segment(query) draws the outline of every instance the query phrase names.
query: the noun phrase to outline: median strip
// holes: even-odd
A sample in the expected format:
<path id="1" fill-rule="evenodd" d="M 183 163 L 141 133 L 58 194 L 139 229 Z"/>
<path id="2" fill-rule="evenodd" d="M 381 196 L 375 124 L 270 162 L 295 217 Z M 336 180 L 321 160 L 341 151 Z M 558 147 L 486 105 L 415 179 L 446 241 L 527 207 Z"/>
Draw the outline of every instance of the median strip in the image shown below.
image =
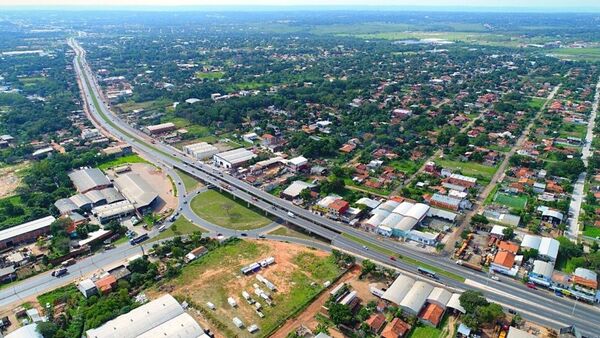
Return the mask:
<path id="1" fill-rule="evenodd" d="M 465 282 L 465 278 L 461 276 L 456 274 L 428 264 L 412 258 L 404 256 L 393 251 L 382 247 L 352 235 L 346 233 L 342 233 L 342 237 L 346 238 L 360 244 L 365 246 L 371 250 L 381 253 L 386 255 L 395 257 L 405 263 L 416 266 L 419 266 L 437 273 L 444 276 L 463 283 Z"/>

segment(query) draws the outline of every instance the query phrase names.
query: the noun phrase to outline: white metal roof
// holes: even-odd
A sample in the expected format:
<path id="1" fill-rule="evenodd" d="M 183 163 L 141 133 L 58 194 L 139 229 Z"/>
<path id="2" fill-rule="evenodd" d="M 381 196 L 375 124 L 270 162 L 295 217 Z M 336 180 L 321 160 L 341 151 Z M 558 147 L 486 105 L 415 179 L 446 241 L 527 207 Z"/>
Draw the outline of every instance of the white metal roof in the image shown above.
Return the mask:
<path id="1" fill-rule="evenodd" d="M 106 196 L 100 191 L 96 190 L 93 190 L 86 192 L 84 195 L 89 198 L 92 202 L 94 204 L 96 204 L 102 201 L 106 201 Z"/>
<path id="2" fill-rule="evenodd" d="M 597 281 L 597 273 L 591 270 L 585 268 L 579 267 L 577 268 L 576 268 L 573 274 L 574 275 L 584 279 L 593 281 Z"/>
<path id="3" fill-rule="evenodd" d="M 133 211 L 136 208 L 128 201 L 121 201 L 112 204 L 99 206 L 92 209 L 92 213 L 97 216 L 101 218 L 107 218 L 112 217 L 118 215 L 125 214 Z"/>
<path id="4" fill-rule="evenodd" d="M 85 195 L 80 193 L 72 196 L 69 199 L 79 208 L 92 204 L 92 201 Z"/>
<path id="5" fill-rule="evenodd" d="M 416 281 L 406 296 L 399 305 L 403 308 L 407 309 L 411 311 L 416 314 L 420 311 L 433 289 L 432 285 L 422 281 Z"/>
<path id="6" fill-rule="evenodd" d="M 429 210 L 429 206 L 425 204 L 421 203 L 417 203 L 410 209 L 406 215 L 406 216 L 411 217 L 417 220 L 417 221 L 421 221 L 426 215 Z"/>
<path id="7" fill-rule="evenodd" d="M 384 202 L 376 209 L 381 210 L 385 210 L 389 212 L 391 212 L 397 207 L 401 204 L 400 203 L 396 201 L 392 200 L 388 200 Z"/>
<path id="8" fill-rule="evenodd" d="M 291 185 L 286 188 L 282 193 L 285 195 L 293 197 L 299 196 L 301 192 L 307 188 L 311 188 L 315 186 L 311 184 L 303 181 L 294 181 Z"/>
<path id="9" fill-rule="evenodd" d="M 450 299 L 447 304 L 447 307 L 449 307 L 459 311 L 463 313 L 466 313 L 465 309 L 460 305 L 460 299 L 459 301 L 460 296 L 461 295 L 457 293 L 453 293 Z"/>
<path id="10" fill-rule="evenodd" d="M 146 126 L 149 131 L 153 131 L 171 128 L 175 128 L 176 126 L 171 122 L 166 122 L 168 123 L 164 123 L 155 125 Z"/>
<path id="11" fill-rule="evenodd" d="M 427 298 L 427 302 L 434 303 L 444 308 L 445 308 L 449 301 L 452 296 L 452 293 L 451 293 L 447 290 L 441 287 L 435 287 Z"/>
<path id="12" fill-rule="evenodd" d="M 449 211 L 436 208 L 432 207 L 430 207 L 428 212 L 428 216 L 433 217 L 437 217 L 451 221 L 455 221 L 457 219 L 458 215 L 458 214 Z"/>
<path id="13" fill-rule="evenodd" d="M 87 338 L 134 338 L 146 333 L 184 313 L 184 311 L 180 304 L 171 295 L 167 294 L 166 295 L 139 307 L 106 323 L 100 327 L 86 331 Z"/>
<path id="14" fill-rule="evenodd" d="M 187 313 L 182 313 L 176 317 L 136 337 L 139 338 L 151 338 L 162 337 L 185 338 L 197 338 L 202 336 L 204 332 L 198 323 Z"/>
<path id="15" fill-rule="evenodd" d="M 538 275 L 539 275 L 543 276 L 547 278 L 551 278 L 554 268 L 554 264 L 539 260 L 535 260 L 533 264 L 533 268 L 532 272 Z"/>
<path id="16" fill-rule="evenodd" d="M 366 206 L 371 209 L 374 209 L 378 207 L 381 203 L 381 202 L 376 200 L 364 197 L 362 198 L 361 198 L 355 203 L 357 204 L 361 204 Z"/>
<path id="17" fill-rule="evenodd" d="M 400 304 L 415 283 L 414 279 L 405 275 L 400 275 L 384 293 L 382 298 L 387 300 L 398 305 Z"/>
<path id="18" fill-rule="evenodd" d="M 52 216 L 49 216 L 42 218 L 25 223 L 0 231 L 0 241 L 8 240 L 17 236 L 31 232 L 48 226 L 53 223 L 56 219 Z"/>
<path id="19" fill-rule="evenodd" d="M 396 228 L 397 226 L 403 218 L 405 217 L 401 215 L 396 213 L 391 213 L 379 224 L 392 228 Z"/>
<path id="20" fill-rule="evenodd" d="M 407 216 L 408 213 L 411 208 L 413 208 L 414 204 L 409 202 L 405 202 L 407 201 L 401 203 L 392 211 L 395 213 L 403 216 Z"/>
<path id="21" fill-rule="evenodd" d="M 457 179 L 463 181 L 474 183 L 476 183 L 477 179 L 477 178 L 472 177 L 454 173 L 450 175 L 450 178 Z"/>
<path id="22" fill-rule="evenodd" d="M 523 239 L 521 243 L 521 247 L 538 250 L 540 246 L 542 238 L 541 236 L 526 234 L 523 238 Z"/>
<path id="23" fill-rule="evenodd" d="M 550 258 L 554 260 L 557 258 L 560 243 L 556 240 L 548 237 L 543 237 L 540 243 L 540 245 L 538 251 L 539 254 Z"/>
<path id="24" fill-rule="evenodd" d="M 37 330 L 37 323 L 33 323 L 19 328 L 16 330 L 6 335 L 5 338 L 43 338 L 43 337 Z"/>
<path id="25" fill-rule="evenodd" d="M 131 202 L 138 208 L 146 207 L 154 201 L 158 196 L 158 195 L 151 185 L 140 176 L 134 173 L 128 173 L 119 176 L 115 179 L 115 183 L 119 191 Z"/>
<path id="26" fill-rule="evenodd" d="M 494 235 L 503 236 L 503 230 L 507 228 L 504 226 L 498 225 L 494 225 L 491 230 L 490 234 Z"/>
<path id="27" fill-rule="evenodd" d="M 245 162 L 257 156 L 252 152 L 244 148 L 236 149 L 220 153 L 213 155 L 225 161 L 234 164 Z"/>
<path id="28" fill-rule="evenodd" d="M 417 220 L 411 217 L 404 217 L 398 222 L 394 228 L 400 230 L 404 232 L 407 232 L 413 229 L 416 224 L 418 223 Z"/>
<path id="29" fill-rule="evenodd" d="M 370 217 L 366 223 L 367 224 L 371 226 L 376 227 L 380 225 L 383 221 L 384 220 L 388 217 L 389 213 L 385 211 L 382 210 L 380 213 L 377 213 Z"/>
<path id="30" fill-rule="evenodd" d="M 301 156 L 299 156 L 294 158 L 293 158 L 288 161 L 291 164 L 297 166 L 306 164 L 308 161 L 305 157 Z"/>
<path id="31" fill-rule="evenodd" d="M 78 191 L 83 192 L 93 189 L 100 186 L 106 186 L 111 184 L 110 180 L 104 175 L 100 169 L 96 168 L 84 168 L 86 169 L 77 170 L 72 172 L 68 175 Z"/>
<path id="32" fill-rule="evenodd" d="M 78 209 L 77 205 L 70 199 L 68 198 L 64 198 L 57 200 L 54 204 L 54 206 L 58 209 L 61 214 L 65 214 L 67 213 Z"/>
<path id="33" fill-rule="evenodd" d="M 516 328 L 511 326 L 510 328 L 509 326 L 509 330 L 507 335 L 506 338 L 536 338 L 539 336 L 534 335 L 522 330 Z"/>

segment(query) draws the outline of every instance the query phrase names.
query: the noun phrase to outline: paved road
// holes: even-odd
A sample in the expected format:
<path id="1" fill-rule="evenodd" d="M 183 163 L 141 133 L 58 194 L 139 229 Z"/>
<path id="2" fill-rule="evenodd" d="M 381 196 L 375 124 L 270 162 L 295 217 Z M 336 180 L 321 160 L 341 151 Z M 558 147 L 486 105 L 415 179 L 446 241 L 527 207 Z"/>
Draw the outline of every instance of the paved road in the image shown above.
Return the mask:
<path id="1" fill-rule="evenodd" d="M 579 219 L 582 204 L 584 197 L 584 188 L 587 175 L 587 172 L 583 172 L 579 176 L 573 187 L 573 192 L 569 207 L 568 229 L 566 234 L 572 241 L 577 242 L 580 228 Z M 596 91 L 592 107 L 592 111 L 588 121 L 588 126 L 584 145 L 582 149 L 582 160 L 587 168 L 589 162 L 589 158 L 592 154 L 591 148 L 594 135 L 594 131 L 600 98 L 600 79 L 596 87 Z"/>
<path id="2" fill-rule="evenodd" d="M 446 270 L 468 278 L 464 284 L 453 280 L 442 278 L 443 282 L 452 287 L 480 289 L 490 300 L 498 302 L 522 312 L 524 317 L 557 328 L 567 324 L 575 324 L 586 333 L 590 335 L 600 332 L 600 324 L 596 323 L 600 312 L 597 308 L 563 298 L 553 298 L 550 293 L 542 291 L 531 291 L 520 284 L 507 280 L 500 283 L 490 280 L 487 276 L 459 267 L 450 260 L 419 252 L 401 245 L 397 242 L 378 238 L 372 235 L 331 220 L 315 215 L 308 211 L 286 202 L 216 169 L 206 165 L 199 166 L 171 147 L 158 143 L 152 144 L 148 137 L 131 127 L 114 115 L 103 101 L 103 97 L 94 77 L 85 62 L 85 51 L 71 41 L 77 55 L 75 67 L 83 85 L 84 97 L 90 106 L 89 109 L 95 120 L 112 134 L 131 144 L 137 150 L 149 155 L 150 160 L 178 168 L 206 182 L 217 185 L 224 184 L 228 185 L 231 194 L 282 220 L 303 228 L 307 231 L 317 234 L 332 241 L 332 244 L 356 254 L 370 257 L 377 261 L 409 271 L 415 272 L 415 267 L 391 260 L 385 255 L 369 250 L 361 245 L 342 236 L 341 233 L 349 234 L 369 243 Z M 96 111 L 94 99 L 99 105 Z"/>

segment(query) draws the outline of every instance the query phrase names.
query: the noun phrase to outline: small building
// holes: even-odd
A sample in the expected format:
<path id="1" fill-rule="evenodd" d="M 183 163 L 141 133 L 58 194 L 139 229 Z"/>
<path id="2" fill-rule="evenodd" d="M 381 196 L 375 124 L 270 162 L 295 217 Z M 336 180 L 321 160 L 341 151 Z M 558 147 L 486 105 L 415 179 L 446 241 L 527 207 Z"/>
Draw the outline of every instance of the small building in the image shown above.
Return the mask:
<path id="1" fill-rule="evenodd" d="M 421 310 L 418 317 L 421 322 L 425 324 L 430 326 L 437 327 L 441 321 L 444 313 L 444 309 L 438 305 L 433 303 L 429 303 Z"/>
<path id="2" fill-rule="evenodd" d="M 120 144 L 119 144 L 105 148 L 101 151 L 104 155 L 115 156 L 123 156 L 128 155 L 133 153 L 132 146 L 128 144 L 124 143 Z"/>
<path id="3" fill-rule="evenodd" d="M 448 177 L 447 182 L 449 183 L 461 186 L 468 188 L 471 188 L 475 186 L 477 182 L 477 178 L 462 175 L 458 174 L 452 174 Z"/>
<path id="4" fill-rule="evenodd" d="M 514 268 L 515 261 L 516 255 L 513 253 L 506 251 L 499 251 L 496 255 L 493 261 L 490 266 L 490 270 L 511 276 L 515 276 L 518 271 L 518 268 Z"/>
<path id="5" fill-rule="evenodd" d="M 505 338 L 538 338 L 538 336 L 529 333 L 511 326 L 509 329 L 508 333 Z"/>
<path id="6" fill-rule="evenodd" d="M 244 134 L 242 137 L 242 139 L 246 142 L 250 143 L 254 143 L 254 141 L 258 140 L 259 136 L 256 133 L 252 132 L 250 133 Z"/>
<path id="7" fill-rule="evenodd" d="M 299 156 L 288 160 L 287 164 L 290 169 L 295 172 L 298 172 L 303 170 L 307 168 L 308 166 L 308 161 L 305 157 L 301 156 Z"/>
<path id="8" fill-rule="evenodd" d="M 14 265 L 10 265 L 2 268 L 0 268 L 0 283 L 9 282 L 15 280 L 17 277 L 15 267 Z"/>
<path id="9" fill-rule="evenodd" d="M 117 283 L 117 279 L 112 275 L 108 274 L 108 275 L 98 280 L 94 283 L 100 294 L 105 294 L 109 293 L 116 287 Z"/>
<path id="10" fill-rule="evenodd" d="M 303 191 L 307 189 L 312 189 L 316 186 L 315 185 L 302 181 L 294 181 L 293 183 L 284 190 L 282 191 L 281 196 L 283 198 L 290 200 L 294 200 L 299 198 L 302 192 Z"/>
<path id="11" fill-rule="evenodd" d="M 386 325 L 384 329 L 381 333 L 381 338 L 400 338 L 407 337 L 412 328 L 410 325 L 399 318 L 394 318 L 391 322 Z"/>
<path id="12" fill-rule="evenodd" d="M 165 133 L 171 131 L 178 129 L 177 128 L 174 123 L 168 122 L 166 123 L 165 123 L 154 125 L 147 126 L 145 129 L 146 132 L 151 135 L 155 135 Z"/>
<path id="13" fill-rule="evenodd" d="M 539 260 L 535 260 L 533 263 L 533 267 L 532 271 L 528 275 L 530 281 L 543 286 L 548 287 L 551 285 L 552 280 L 552 276 L 555 264 Z"/>
<path id="14" fill-rule="evenodd" d="M 350 206 L 348 202 L 343 200 L 344 199 L 336 199 L 336 200 L 329 204 L 327 208 L 328 208 L 328 213 L 333 216 L 333 217 L 338 218 L 347 211 Z"/>
<path id="15" fill-rule="evenodd" d="M 375 334 L 377 335 L 381 330 L 385 324 L 386 320 L 385 316 L 381 313 L 373 313 L 365 322 L 365 324 L 369 326 L 370 330 Z"/>
<path id="16" fill-rule="evenodd" d="M 431 198 L 429 202 L 433 206 L 451 210 L 455 211 L 459 211 L 461 209 L 466 209 L 470 208 L 472 204 L 467 199 L 459 198 L 454 197 L 440 194 L 436 192 Z"/>
<path id="17" fill-rule="evenodd" d="M 89 279 L 85 279 L 78 283 L 77 287 L 79 291 L 83 294 L 85 298 L 89 298 L 89 297 L 98 293 L 98 290 L 96 286 L 92 280 L 88 278 Z"/>
<path id="18" fill-rule="evenodd" d="M 208 252 L 208 249 L 205 248 L 207 247 L 201 246 L 190 251 L 184 258 L 184 260 L 186 263 L 194 260 L 197 258 L 202 256 Z"/>
<path id="19" fill-rule="evenodd" d="M 213 160 L 216 165 L 229 169 L 236 168 L 245 164 L 252 159 L 256 157 L 256 154 L 244 148 L 236 149 L 220 153 L 213 155 Z"/>
<path id="20" fill-rule="evenodd" d="M 51 215 L 46 217 L 35 220 L 0 231 L 0 250 L 16 246 L 17 245 L 25 243 L 30 243 L 36 241 L 38 237 L 48 234 L 50 230 L 50 225 L 57 219 Z"/>
<path id="21" fill-rule="evenodd" d="M 413 241 L 423 244 L 431 246 L 435 246 L 438 242 L 439 237 L 439 233 L 424 232 L 417 230 L 412 230 L 408 231 L 408 235 L 407 238 Z"/>
<path id="22" fill-rule="evenodd" d="M 550 223 L 554 226 L 556 226 L 561 223 L 564 219 L 564 215 L 560 212 L 554 209 L 549 208 L 545 206 L 539 206 L 537 209 L 538 212 L 541 212 L 541 215 L 542 221 Z"/>

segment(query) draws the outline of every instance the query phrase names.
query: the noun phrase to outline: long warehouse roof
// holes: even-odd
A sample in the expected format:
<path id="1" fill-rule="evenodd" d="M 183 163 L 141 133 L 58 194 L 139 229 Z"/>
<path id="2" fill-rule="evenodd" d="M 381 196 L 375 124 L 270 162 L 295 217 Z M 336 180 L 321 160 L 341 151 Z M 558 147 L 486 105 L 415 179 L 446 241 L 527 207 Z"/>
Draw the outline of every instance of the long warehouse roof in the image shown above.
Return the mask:
<path id="1" fill-rule="evenodd" d="M 120 192 L 131 202 L 138 208 L 146 207 L 154 201 L 158 196 L 155 190 L 143 179 L 138 174 L 132 173 L 128 173 L 115 178 L 115 184 Z"/>
<path id="2" fill-rule="evenodd" d="M 0 231 L 0 241 L 6 240 L 27 233 L 46 227 L 53 223 L 56 219 L 52 216 L 48 216 L 43 218 L 42 218 L 19 225 Z"/>
<path id="3" fill-rule="evenodd" d="M 100 169 L 96 168 L 86 168 L 78 170 L 72 172 L 68 175 L 78 191 L 83 192 L 93 189 L 100 186 L 107 186 L 111 184 L 110 180 L 104 175 Z"/>

